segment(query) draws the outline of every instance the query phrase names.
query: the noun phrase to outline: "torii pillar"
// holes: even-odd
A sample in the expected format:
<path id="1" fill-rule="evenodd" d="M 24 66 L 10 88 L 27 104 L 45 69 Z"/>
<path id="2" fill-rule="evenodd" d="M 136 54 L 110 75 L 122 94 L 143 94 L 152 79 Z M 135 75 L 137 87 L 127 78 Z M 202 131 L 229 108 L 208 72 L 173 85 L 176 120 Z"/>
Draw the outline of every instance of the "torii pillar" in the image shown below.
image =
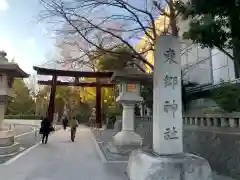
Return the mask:
<path id="1" fill-rule="evenodd" d="M 55 106 L 55 100 L 56 90 L 57 80 L 57 76 L 55 75 L 53 75 L 52 80 L 50 95 L 50 98 L 49 103 L 47 116 L 49 121 L 52 122 L 53 122 L 53 118 Z"/>

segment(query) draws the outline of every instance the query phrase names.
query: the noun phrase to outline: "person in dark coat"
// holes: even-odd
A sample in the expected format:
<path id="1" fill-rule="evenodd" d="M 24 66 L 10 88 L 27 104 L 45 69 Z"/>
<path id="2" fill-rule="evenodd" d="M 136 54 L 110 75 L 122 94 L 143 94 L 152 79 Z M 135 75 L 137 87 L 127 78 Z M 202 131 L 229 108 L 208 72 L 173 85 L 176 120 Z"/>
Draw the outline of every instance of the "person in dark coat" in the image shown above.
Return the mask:
<path id="1" fill-rule="evenodd" d="M 47 144 L 49 133 L 50 135 L 51 129 L 51 124 L 49 120 L 47 120 L 49 119 L 45 117 L 42 121 L 41 124 L 40 132 L 42 135 L 42 142 L 43 144 Z"/>
<path id="2" fill-rule="evenodd" d="M 63 127 L 65 131 L 68 124 L 68 120 L 66 116 L 63 118 Z"/>

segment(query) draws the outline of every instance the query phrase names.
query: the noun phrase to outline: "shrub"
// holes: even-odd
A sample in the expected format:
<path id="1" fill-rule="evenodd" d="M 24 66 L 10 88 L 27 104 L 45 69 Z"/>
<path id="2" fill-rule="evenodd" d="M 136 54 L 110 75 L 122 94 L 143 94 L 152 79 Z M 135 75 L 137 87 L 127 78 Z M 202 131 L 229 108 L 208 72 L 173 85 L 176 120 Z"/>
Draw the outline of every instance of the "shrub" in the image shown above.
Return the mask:
<path id="1" fill-rule="evenodd" d="M 105 124 L 106 124 L 108 129 L 112 129 L 114 126 L 116 120 L 116 116 L 120 115 L 118 114 L 120 113 L 110 113 L 108 112 L 105 116 Z"/>
<path id="2" fill-rule="evenodd" d="M 3 118 L 8 119 L 17 119 L 32 120 L 40 120 L 41 118 L 41 116 L 31 115 L 5 115 L 5 117 Z"/>
<path id="3" fill-rule="evenodd" d="M 216 89 L 212 91 L 212 95 L 213 99 L 218 105 L 219 107 L 228 112 L 240 112 L 240 87 L 237 83 L 236 85 L 227 85 Z"/>

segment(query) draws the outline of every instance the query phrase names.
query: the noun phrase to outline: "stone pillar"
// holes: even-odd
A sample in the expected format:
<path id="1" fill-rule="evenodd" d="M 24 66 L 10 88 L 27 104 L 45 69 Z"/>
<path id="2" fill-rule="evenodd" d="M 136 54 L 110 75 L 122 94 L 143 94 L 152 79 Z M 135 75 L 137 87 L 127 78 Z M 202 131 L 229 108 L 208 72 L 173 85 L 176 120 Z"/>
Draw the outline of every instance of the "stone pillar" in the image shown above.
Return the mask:
<path id="1" fill-rule="evenodd" d="M 190 117 L 190 124 L 193 125 L 194 124 L 193 120 L 194 122 L 194 117 Z"/>
<path id="2" fill-rule="evenodd" d="M 122 125 L 122 130 L 129 131 L 134 131 L 134 104 L 123 104 L 123 114 L 122 118 L 123 116 Z"/>
<path id="3" fill-rule="evenodd" d="M 136 103 L 142 100 L 142 98 L 135 93 L 131 92 L 123 92 L 117 99 L 117 101 L 121 103 L 123 107 L 122 118 L 122 128 L 121 132 L 118 132 L 113 138 L 113 144 L 117 147 L 122 148 L 127 147 L 129 150 L 136 149 L 136 147 L 141 147 L 142 145 L 142 138 L 136 132 L 135 134 L 134 121 L 135 117 L 134 112 L 134 107 Z"/>
<path id="4" fill-rule="evenodd" d="M 4 115 L 5 111 L 5 103 L 1 102 L 0 103 L 0 131 L 3 130 Z"/>
<path id="5" fill-rule="evenodd" d="M 194 125 L 197 126 L 197 124 L 198 118 L 196 116 L 194 119 Z"/>
<path id="6" fill-rule="evenodd" d="M 209 127 L 211 127 L 211 118 L 210 117 L 206 117 L 207 125 Z"/>
<path id="7" fill-rule="evenodd" d="M 183 125 L 187 124 L 186 123 L 186 117 L 183 117 Z"/>
<path id="8" fill-rule="evenodd" d="M 228 125 L 226 122 L 226 118 L 222 117 L 221 120 L 221 127 L 227 127 Z"/>
<path id="9" fill-rule="evenodd" d="M 204 116 L 203 118 L 202 116 L 200 126 L 205 126 L 204 122 L 205 120 Z"/>
<path id="10" fill-rule="evenodd" d="M 154 73 L 153 112 L 153 149 L 155 153 L 162 155 L 177 154 L 183 152 L 182 131 L 182 104 L 181 81 L 181 66 L 180 47 L 180 43 L 174 38 L 170 36 L 163 36 L 158 40 L 157 45 L 162 47 L 156 47 L 154 66 L 155 65 Z"/>
<path id="11" fill-rule="evenodd" d="M 230 127 L 234 128 L 238 126 L 237 125 L 235 118 L 231 118 L 230 117 L 229 122 Z"/>
<path id="12" fill-rule="evenodd" d="M 216 117 L 213 117 L 213 126 L 216 127 L 218 126 L 218 120 L 220 120 Z"/>
<path id="13" fill-rule="evenodd" d="M 131 153 L 128 164 L 127 173 L 130 180 L 158 180 L 162 179 L 183 180 L 194 180 L 198 179 L 205 180 L 212 180 L 212 174 L 211 169 L 207 161 L 200 157 L 187 153 L 183 153 L 182 126 L 183 122 L 182 113 L 181 88 L 181 66 L 180 47 L 180 43 L 176 37 L 170 36 L 160 36 L 157 40 L 155 46 L 155 59 L 154 63 L 155 67 L 154 71 L 153 114 L 153 152 L 144 152 L 141 150 L 136 150 Z"/>

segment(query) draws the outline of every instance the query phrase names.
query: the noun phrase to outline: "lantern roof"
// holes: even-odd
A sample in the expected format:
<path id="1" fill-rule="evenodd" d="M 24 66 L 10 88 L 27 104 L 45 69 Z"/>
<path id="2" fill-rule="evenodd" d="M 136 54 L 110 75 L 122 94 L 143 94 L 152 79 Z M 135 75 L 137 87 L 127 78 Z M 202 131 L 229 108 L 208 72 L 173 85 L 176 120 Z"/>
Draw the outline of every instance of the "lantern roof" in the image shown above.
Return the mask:
<path id="1" fill-rule="evenodd" d="M 153 75 L 151 74 L 145 73 L 135 68 L 124 68 L 126 69 L 119 71 L 121 70 L 114 71 L 113 75 L 112 75 L 111 80 L 112 82 L 116 82 L 120 83 L 122 82 L 129 83 L 147 83 L 152 82 Z"/>
<path id="2" fill-rule="evenodd" d="M 29 74 L 28 74 L 21 69 L 18 65 L 18 64 L 10 62 L 8 62 L 8 59 L 6 57 L 7 53 L 3 51 L 0 51 L 0 73 L 3 73 L 12 77 L 20 78 L 24 78 L 29 77 Z"/>

